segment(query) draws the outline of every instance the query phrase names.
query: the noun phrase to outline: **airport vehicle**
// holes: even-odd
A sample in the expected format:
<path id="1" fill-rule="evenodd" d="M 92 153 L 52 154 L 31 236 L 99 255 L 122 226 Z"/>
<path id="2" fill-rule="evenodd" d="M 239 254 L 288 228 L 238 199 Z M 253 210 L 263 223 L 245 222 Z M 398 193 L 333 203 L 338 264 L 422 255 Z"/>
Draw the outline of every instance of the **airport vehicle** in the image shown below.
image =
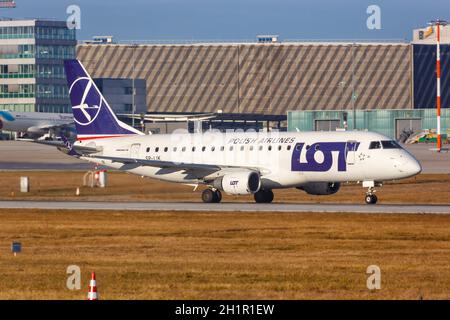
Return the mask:
<path id="1" fill-rule="evenodd" d="M 383 181 L 411 177 L 421 172 L 421 164 L 394 140 L 378 133 L 357 131 L 337 132 L 236 132 L 229 133 L 211 132 L 191 134 L 185 132 L 170 134 L 146 135 L 122 122 L 118 119 L 81 63 L 76 60 L 65 60 L 65 67 L 77 135 L 77 140 L 72 144 L 65 140 L 61 150 L 85 160 L 146 177 L 197 186 L 201 184 L 209 187 L 202 192 L 202 201 L 209 203 L 221 201 L 221 192 L 236 195 L 253 194 L 257 203 L 269 203 L 274 199 L 273 189 L 294 187 L 314 195 L 329 195 L 337 192 L 342 182 L 352 181 L 361 182 L 367 190 L 364 201 L 368 204 L 376 203 L 375 187 L 380 186 Z"/>
<path id="2" fill-rule="evenodd" d="M 405 142 L 406 144 L 423 143 L 436 143 L 437 139 L 436 129 L 426 129 L 411 134 Z M 448 139 L 448 135 L 446 134 L 442 134 L 441 137 L 444 142 Z"/>
<path id="3" fill-rule="evenodd" d="M 31 137 L 40 137 L 46 135 L 49 137 L 61 131 L 66 133 L 74 130 L 73 125 L 74 121 L 72 114 L 41 113 L 39 112 L 16 112 L 4 110 L 0 110 L 0 130 L 15 132 Z"/>

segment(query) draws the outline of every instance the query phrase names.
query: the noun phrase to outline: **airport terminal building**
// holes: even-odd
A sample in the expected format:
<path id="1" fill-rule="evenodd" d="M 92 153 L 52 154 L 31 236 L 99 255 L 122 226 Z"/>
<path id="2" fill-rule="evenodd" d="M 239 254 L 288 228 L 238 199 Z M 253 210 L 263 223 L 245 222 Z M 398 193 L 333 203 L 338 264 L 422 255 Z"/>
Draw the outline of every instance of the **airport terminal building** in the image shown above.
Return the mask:
<path id="1" fill-rule="evenodd" d="M 24 112 L 52 112 L 57 113 L 70 112 L 70 104 L 63 63 L 63 59 L 72 59 L 76 57 L 76 37 L 75 30 L 68 29 L 65 21 L 39 20 L 0 20 L 0 109 L 5 110 Z"/>
<path id="2" fill-rule="evenodd" d="M 281 42 L 277 41 L 240 43 L 108 44 L 80 43 L 77 48 L 77 56 L 95 77 L 145 79 L 147 88 L 147 111 L 151 113 L 205 113 L 287 116 L 288 130 L 323 130 L 344 127 L 362 129 L 372 120 L 370 128 L 394 137 L 407 127 L 412 129 L 435 128 L 433 114 L 436 104 L 435 55 L 436 44 L 420 30 L 415 30 L 413 43 L 392 42 L 358 43 L 330 42 Z M 443 30 L 442 61 L 442 108 L 450 108 L 450 62 L 444 58 L 450 55 L 450 29 Z M 442 128 L 447 131 L 449 119 L 448 112 L 443 110 Z"/>
<path id="3" fill-rule="evenodd" d="M 147 80 L 147 108 L 149 112 L 215 112 L 257 114 L 285 114 L 290 110 L 340 110 L 352 108 L 352 81 L 358 94 L 355 104 L 356 109 L 407 109 L 413 107 L 412 75 L 411 71 L 412 61 L 411 45 L 406 43 L 367 43 L 363 44 L 341 43 L 202 43 L 198 44 L 105 45 L 101 44 L 82 44 L 77 46 L 77 56 L 95 77 L 120 78 L 134 77 Z"/>

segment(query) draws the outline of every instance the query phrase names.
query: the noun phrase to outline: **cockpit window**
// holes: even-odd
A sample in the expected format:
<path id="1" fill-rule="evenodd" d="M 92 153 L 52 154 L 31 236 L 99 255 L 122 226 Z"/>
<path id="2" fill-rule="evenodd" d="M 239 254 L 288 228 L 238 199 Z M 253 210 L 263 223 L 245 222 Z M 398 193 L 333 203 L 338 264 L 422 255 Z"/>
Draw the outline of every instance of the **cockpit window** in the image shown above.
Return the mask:
<path id="1" fill-rule="evenodd" d="M 381 141 L 383 148 L 384 149 L 401 149 L 401 147 L 396 141 L 390 140 L 384 140 L 386 141 Z"/>
<path id="2" fill-rule="evenodd" d="M 369 146 L 369 149 L 381 149 L 381 145 L 380 141 L 372 141 Z"/>

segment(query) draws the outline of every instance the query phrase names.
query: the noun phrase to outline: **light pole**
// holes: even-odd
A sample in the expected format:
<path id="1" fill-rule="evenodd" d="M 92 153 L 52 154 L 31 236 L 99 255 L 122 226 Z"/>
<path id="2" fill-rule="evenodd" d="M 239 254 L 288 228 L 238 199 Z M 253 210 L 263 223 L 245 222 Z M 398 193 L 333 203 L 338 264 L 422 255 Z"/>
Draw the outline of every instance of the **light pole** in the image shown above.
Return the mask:
<path id="1" fill-rule="evenodd" d="M 356 98 L 355 87 L 355 48 L 356 47 L 355 43 L 352 43 L 351 47 L 352 53 L 352 76 L 351 80 L 352 90 L 352 95 L 351 99 L 353 124 L 353 130 L 357 129 L 356 128 L 356 117 L 355 102 Z"/>
<path id="2" fill-rule="evenodd" d="M 440 26 L 446 26 L 447 22 L 443 20 L 438 19 L 438 20 L 430 22 L 430 25 L 436 27 L 436 77 L 437 82 L 436 87 L 437 87 L 436 104 L 437 112 L 436 110 L 437 118 L 437 133 L 437 152 L 441 152 L 442 147 L 440 118 L 441 112 L 441 84 L 440 80 L 441 74 L 440 51 Z"/>
<path id="3" fill-rule="evenodd" d="M 138 45 L 134 44 L 129 47 L 132 49 L 132 127 L 136 126 L 135 125 L 135 117 L 134 119 L 135 111 L 135 50 L 137 46 Z"/>

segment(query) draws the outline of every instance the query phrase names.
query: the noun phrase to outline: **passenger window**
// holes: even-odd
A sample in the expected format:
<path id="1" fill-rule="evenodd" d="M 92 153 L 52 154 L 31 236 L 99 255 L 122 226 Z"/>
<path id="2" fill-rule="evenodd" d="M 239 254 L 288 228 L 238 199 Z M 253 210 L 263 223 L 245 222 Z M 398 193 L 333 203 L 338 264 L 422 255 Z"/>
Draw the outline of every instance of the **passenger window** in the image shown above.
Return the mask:
<path id="1" fill-rule="evenodd" d="M 272 146 L 270 144 L 268 147 L 268 151 L 271 151 L 272 150 Z"/>
<path id="2" fill-rule="evenodd" d="M 288 145 L 287 148 L 288 151 L 291 150 L 291 145 Z"/>
<path id="3" fill-rule="evenodd" d="M 221 146 L 220 149 L 220 151 L 224 151 L 224 146 Z"/>
<path id="4" fill-rule="evenodd" d="M 259 147 L 259 151 L 262 151 L 263 150 L 263 146 L 261 144 Z"/>
<path id="5" fill-rule="evenodd" d="M 202 148 L 203 153 L 206 149 L 206 147 L 204 145 Z"/>
<path id="6" fill-rule="evenodd" d="M 176 152 L 177 151 L 177 147 L 173 147 L 173 152 Z"/>
<path id="7" fill-rule="evenodd" d="M 146 150 L 147 153 L 151 152 L 150 151 L 150 147 L 147 147 Z"/>
<path id="8" fill-rule="evenodd" d="M 165 147 L 164 150 L 164 152 L 167 152 L 168 151 L 168 147 Z"/>
<path id="9" fill-rule="evenodd" d="M 252 144 L 249 148 L 250 151 L 253 151 L 254 148 Z"/>
<path id="10" fill-rule="evenodd" d="M 244 146 L 241 146 L 240 149 L 240 151 L 244 151 Z"/>
<path id="11" fill-rule="evenodd" d="M 156 147 L 155 150 L 155 152 L 159 152 L 159 147 Z"/>
<path id="12" fill-rule="evenodd" d="M 280 151 L 282 150 L 282 146 L 280 144 L 278 147 L 279 152 Z"/>
<path id="13" fill-rule="evenodd" d="M 232 151 L 233 151 L 233 146 L 230 146 L 229 150 Z"/>
<path id="14" fill-rule="evenodd" d="M 401 147 L 396 141 L 390 140 L 384 140 L 386 141 L 381 141 L 381 143 L 383 147 L 383 149 L 401 149 Z"/>
<path id="15" fill-rule="evenodd" d="M 186 147 L 182 147 L 182 152 L 185 152 L 186 151 Z"/>
<path id="16" fill-rule="evenodd" d="M 380 141 L 372 141 L 369 146 L 369 149 L 381 149 L 381 145 Z"/>
<path id="17" fill-rule="evenodd" d="M 215 152 L 215 147 L 213 145 L 211 148 L 212 153 L 214 150 Z"/>
<path id="18" fill-rule="evenodd" d="M 192 152 L 195 152 L 196 148 L 194 147 L 192 147 Z"/>

